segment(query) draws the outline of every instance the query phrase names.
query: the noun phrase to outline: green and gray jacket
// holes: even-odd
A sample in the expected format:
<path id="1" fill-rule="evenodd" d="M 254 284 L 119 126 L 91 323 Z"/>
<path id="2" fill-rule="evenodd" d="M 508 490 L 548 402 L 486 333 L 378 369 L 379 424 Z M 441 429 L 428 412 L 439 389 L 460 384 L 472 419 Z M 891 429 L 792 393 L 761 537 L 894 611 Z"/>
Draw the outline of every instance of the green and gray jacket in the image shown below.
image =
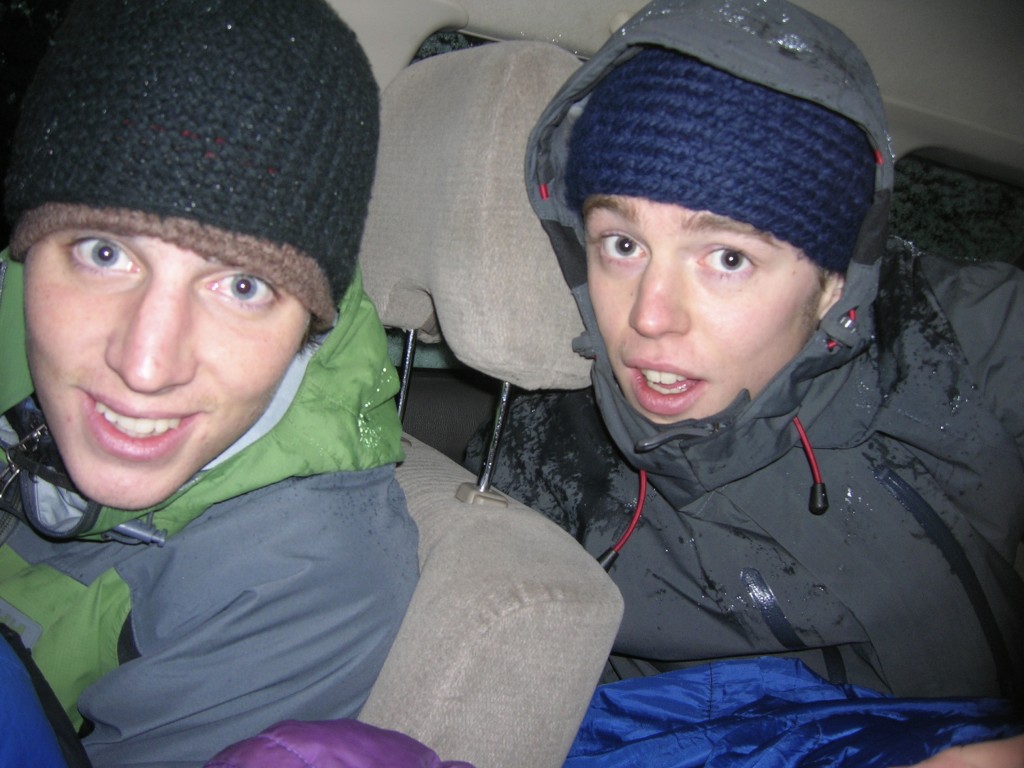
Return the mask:
<path id="1" fill-rule="evenodd" d="M 2 496 L 4 541 L 0 549 L 0 619 L 17 629 L 72 719 L 93 729 L 84 742 L 97 765 L 200 764 L 222 748 L 284 718 L 319 719 L 355 716 L 367 696 L 394 637 L 417 579 L 417 534 L 394 476 L 394 464 L 401 459 L 400 428 L 392 398 L 397 383 L 379 321 L 357 278 L 340 303 L 340 322 L 315 351 L 297 357 L 264 416 L 234 445 L 167 501 L 140 513 L 101 508 L 22 470 Z M 21 265 L 0 260 L 0 360 L 0 414 L 24 400 L 32 391 L 24 350 Z M 0 420 L 4 450 L 17 440 L 7 420 Z"/>
<path id="2" fill-rule="evenodd" d="M 692 0 L 655 0 L 573 75 L 541 117 L 531 137 L 525 166 L 528 190 L 582 314 L 586 330 L 574 347 L 593 361 L 593 391 L 523 397 L 510 416 L 493 483 L 565 525 L 595 556 L 614 543 L 626 527 L 637 496 L 636 469 L 647 470 L 651 486 L 641 523 L 610 571 L 626 602 L 613 660 L 644 674 L 702 660 L 761 654 L 797 654 L 828 675 L 905 695 L 1009 694 L 1024 681 L 1024 589 L 1013 565 L 1024 521 L 1024 276 L 1005 264 L 958 268 L 885 236 L 894 169 L 878 90 L 866 62 L 842 33 L 781 1 L 727 3 Z M 821 104 L 861 125 L 880 157 L 874 203 L 861 232 L 842 297 L 800 354 L 752 401 L 746 393 L 713 418 L 661 427 L 630 409 L 614 378 L 588 295 L 580 214 L 565 203 L 562 182 L 572 122 L 593 86 L 642 45 L 680 50 L 739 76 Z M 813 474 L 793 420 L 800 417 L 832 502 L 823 516 L 808 511 Z"/>

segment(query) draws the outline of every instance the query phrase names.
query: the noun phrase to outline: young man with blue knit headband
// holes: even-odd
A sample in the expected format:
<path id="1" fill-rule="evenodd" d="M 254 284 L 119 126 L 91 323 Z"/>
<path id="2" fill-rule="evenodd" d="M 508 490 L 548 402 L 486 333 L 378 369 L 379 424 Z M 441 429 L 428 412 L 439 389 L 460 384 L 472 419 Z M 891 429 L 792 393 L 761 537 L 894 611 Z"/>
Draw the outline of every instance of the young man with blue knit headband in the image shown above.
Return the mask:
<path id="1" fill-rule="evenodd" d="M 1024 589 L 1012 563 L 1024 530 L 1024 364 L 1019 353 L 1024 317 L 1024 276 L 1002 263 L 964 267 L 925 254 L 886 233 L 894 161 L 877 86 L 861 53 L 837 28 L 785 1 L 655 0 L 639 12 L 570 78 L 541 116 L 530 138 L 526 161 L 527 190 L 583 317 L 585 330 L 573 348 L 592 361 L 593 390 L 522 396 L 513 405 L 493 480 L 496 486 L 553 518 L 605 563 L 624 597 L 625 613 L 605 678 L 650 694 L 653 681 L 700 663 L 713 683 L 726 671 L 703 663 L 757 657 L 750 681 L 795 659 L 829 681 L 900 696 L 1011 696 L 1024 683 Z M 626 711 L 602 689 L 574 750 L 575 765 L 636 737 L 635 764 L 655 764 L 661 715 L 646 714 L 610 735 L 600 715 Z M 902 757 L 911 763 L 943 745 L 913 742 Z M 711 734 L 708 706 L 693 728 Z"/>
<path id="2" fill-rule="evenodd" d="M 324 0 L 250 3 L 234 0 L 75 0 L 25 95 L 6 183 L 5 205 L 13 236 L 0 265 L 0 447 L 0 622 L 16 631 L 94 765 L 199 765 L 223 748 L 284 719 L 354 718 L 362 706 L 386 657 L 417 580 L 417 534 L 393 469 L 403 454 L 394 402 L 398 379 L 388 361 L 384 332 L 359 279 L 356 260 L 374 172 L 378 132 L 378 88 L 356 37 Z"/>

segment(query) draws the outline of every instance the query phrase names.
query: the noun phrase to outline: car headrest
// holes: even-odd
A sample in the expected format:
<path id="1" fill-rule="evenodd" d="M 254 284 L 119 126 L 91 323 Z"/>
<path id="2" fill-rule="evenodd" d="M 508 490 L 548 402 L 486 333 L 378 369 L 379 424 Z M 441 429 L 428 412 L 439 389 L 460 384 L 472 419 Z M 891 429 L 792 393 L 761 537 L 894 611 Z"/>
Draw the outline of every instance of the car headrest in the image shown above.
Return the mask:
<path id="1" fill-rule="evenodd" d="M 360 257 L 365 287 L 387 327 L 418 330 L 418 339 L 431 343 L 443 338 L 456 357 L 467 366 L 526 389 L 557 388 L 575 389 L 589 385 L 589 363 L 571 351 L 571 340 L 583 330 L 582 321 L 541 225 L 533 214 L 524 188 L 523 171 L 526 140 L 537 118 L 557 90 L 580 63 L 573 55 L 552 43 L 518 42 L 490 43 L 429 58 L 405 68 L 382 93 L 381 138 L 377 171 Z"/>

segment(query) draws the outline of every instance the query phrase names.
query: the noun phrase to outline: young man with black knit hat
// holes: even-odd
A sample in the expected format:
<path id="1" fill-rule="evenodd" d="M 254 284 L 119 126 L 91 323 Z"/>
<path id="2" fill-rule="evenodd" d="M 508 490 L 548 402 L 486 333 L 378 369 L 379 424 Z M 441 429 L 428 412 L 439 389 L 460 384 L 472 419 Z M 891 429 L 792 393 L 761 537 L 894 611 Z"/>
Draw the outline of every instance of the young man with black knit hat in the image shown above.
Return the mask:
<path id="1" fill-rule="evenodd" d="M 402 450 L 393 396 L 397 386 L 382 330 L 355 266 L 377 156 L 378 92 L 367 60 L 353 33 L 322 0 L 269 3 L 79 0 L 70 9 L 24 100 L 6 184 L 6 210 L 14 236 L 0 267 L 1 414 L 0 621 L 17 630 L 96 764 L 200 763 L 222 748 L 282 719 L 344 718 L 357 714 L 383 663 L 417 579 L 417 535 L 393 472 Z"/>
<path id="2" fill-rule="evenodd" d="M 573 347 L 593 362 L 591 391 L 523 396 L 514 402 L 492 479 L 497 487 L 556 519 L 597 557 L 603 553 L 626 604 L 607 679 L 651 675 L 704 661 L 751 656 L 795 656 L 829 679 L 905 696 L 1001 695 L 1019 691 L 1024 680 L 1024 589 L 1013 563 L 1024 529 L 1024 363 L 1021 357 L 1024 281 L 1018 269 L 995 263 L 962 268 L 885 234 L 894 173 L 880 95 L 865 59 L 841 31 L 784 1 L 657 0 L 640 11 L 570 78 L 544 112 L 531 136 L 526 159 L 527 188 L 581 312 L 586 330 Z M 623 542 L 639 497 L 644 503 L 637 526 Z"/>

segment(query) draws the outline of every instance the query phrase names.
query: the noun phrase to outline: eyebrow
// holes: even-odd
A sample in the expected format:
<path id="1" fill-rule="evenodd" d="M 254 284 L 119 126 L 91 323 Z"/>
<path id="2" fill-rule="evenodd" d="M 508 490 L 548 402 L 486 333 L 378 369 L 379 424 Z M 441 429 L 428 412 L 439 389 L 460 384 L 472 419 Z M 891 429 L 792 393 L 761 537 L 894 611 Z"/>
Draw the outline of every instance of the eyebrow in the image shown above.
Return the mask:
<path id="1" fill-rule="evenodd" d="M 711 230 L 724 230 L 737 234 L 756 238 L 771 246 L 779 246 L 779 241 L 772 234 L 758 229 L 750 224 L 708 211 L 694 212 L 680 222 L 680 229 L 701 232 Z M 640 216 L 637 207 L 632 200 L 619 196 L 596 195 L 586 199 L 582 210 L 584 222 L 592 211 L 605 210 L 615 213 L 635 223 L 639 222 Z"/>
<path id="2" fill-rule="evenodd" d="M 635 205 L 631 201 L 621 197 L 616 197 L 604 195 L 595 195 L 586 198 L 583 205 L 582 216 L 585 221 L 591 212 L 599 209 L 611 211 L 631 220 L 634 221 L 638 218 Z"/>

